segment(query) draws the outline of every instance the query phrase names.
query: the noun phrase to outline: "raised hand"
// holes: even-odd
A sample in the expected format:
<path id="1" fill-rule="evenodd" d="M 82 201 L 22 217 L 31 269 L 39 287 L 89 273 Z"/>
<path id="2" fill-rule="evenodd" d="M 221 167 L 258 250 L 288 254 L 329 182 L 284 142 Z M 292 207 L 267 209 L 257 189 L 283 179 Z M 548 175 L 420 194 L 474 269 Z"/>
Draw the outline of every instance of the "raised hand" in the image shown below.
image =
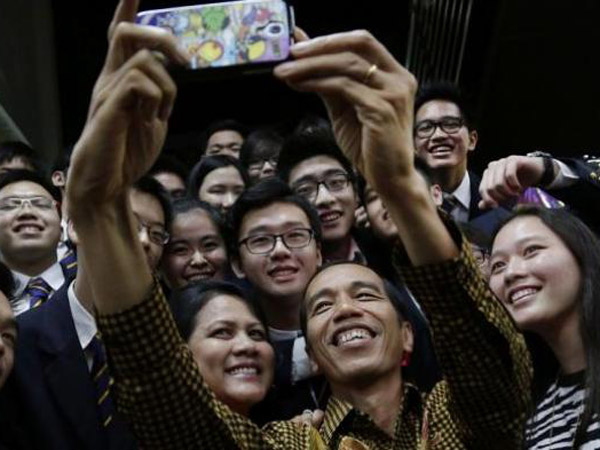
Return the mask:
<path id="1" fill-rule="evenodd" d="M 389 186 L 385 181 L 409 171 L 413 163 L 413 110 L 414 96 L 417 86 L 415 78 L 395 60 L 385 47 L 366 31 L 354 31 L 307 40 L 307 36 L 301 32 L 296 35 L 300 42 L 293 46 L 292 53 L 296 60 L 279 65 L 274 71 L 275 75 L 297 90 L 315 92 L 321 96 L 327 108 L 338 143 L 345 154 L 379 193 Z"/>
<path id="2" fill-rule="evenodd" d="M 544 165 L 543 158 L 514 155 L 489 163 L 483 174 L 479 189 L 482 199 L 478 205 L 481 209 L 498 207 L 501 204 L 518 196 L 527 188 L 538 184 L 544 173 Z"/>
<path id="3" fill-rule="evenodd" d="M 176 87 L 164 66 L 165 60 L 179 64 L 187 64 L 187 56 L 177 48 L 175 38 L 166 31 L 152 27 L 144 27 L 133 24 L 138 4 L 137 0 L 121 0 L 116 10 L 108 32 L 109 47 L 104 66 L 94 86 L 86 125 L 73 153 L 67 189 L 68 195 L 77 204 L 100 204 L 108 202 L 120 195 L 149 169 L 160 152 L 167 131 L 168 119 L 171 113 L 176 95 Z"/>

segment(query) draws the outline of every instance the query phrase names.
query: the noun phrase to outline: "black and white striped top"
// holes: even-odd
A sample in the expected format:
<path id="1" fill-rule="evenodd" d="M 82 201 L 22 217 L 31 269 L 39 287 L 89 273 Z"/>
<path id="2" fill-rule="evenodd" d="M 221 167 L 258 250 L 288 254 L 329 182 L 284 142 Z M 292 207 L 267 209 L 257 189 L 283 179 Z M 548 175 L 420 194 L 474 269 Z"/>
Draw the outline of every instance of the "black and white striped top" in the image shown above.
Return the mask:
<path id="1" fill-rule="evenodd" d="M 548 389 L 543 399 L 538 405 L 534 414 L 529 420 L 526 427 L 526 449 L 537 450 L 543 450 L 572 449 L 576 429 L 579 417 L 583 410 L 584 388 L 584 378 L 584 371 L 559 377 Z M 579 449 L 584 450 L 600 449 L 600 420 L 595 415 L 593 420 L 588 427 L 585 442 Z"/>

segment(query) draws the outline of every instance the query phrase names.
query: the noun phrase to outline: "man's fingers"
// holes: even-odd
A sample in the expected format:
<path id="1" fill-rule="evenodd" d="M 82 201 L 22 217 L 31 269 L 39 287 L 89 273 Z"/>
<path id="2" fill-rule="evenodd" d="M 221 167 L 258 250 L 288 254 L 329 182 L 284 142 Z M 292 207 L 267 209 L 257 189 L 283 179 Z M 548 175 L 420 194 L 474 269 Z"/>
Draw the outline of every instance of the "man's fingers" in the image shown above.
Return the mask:
<path id="1" fill-rule="evenodd" d="M 331 54 L 348 51 L 351 51 L 360 55 L 372 64 L 377 64 L 378 67 L 386 71 L 398 71 L 405 70 L 381 43 L 376 40 L 369 32 L 362 30 L 334 34 L 300 42 L 292 46 L 292 53 L 295 58 L 303 58 L 311 56 Z"/>
<path id="2" fill-rule="evenodd" d="M 322 78 L 334 76 L 347 76 L 359 82 L 366 82 L 369 86 L 380 89 L 385 88 L 384 79 L 381 70 L 376 70 L 368 73 L 373 65 L 353 52 L 344 52 L 339 54 L 329 55 L 320 55 L 312 57 L 284 63 L 276 67 L 274 71 L 275 76 L 285 81 L 293 83 L 310 78 Z"/>
<path id="3" fill-rule="evenodd" d="M 301 28 L 297 26 L 295 26 L 293 35 L 296 42 L 300 42 L 309 40 L 310 38 L 306 32 Z"/>
<path id="4" fill-rule="evenodd" d="M 139 51 L 131 58 L 116 72 L 112 75 L 112 79 L 104 85 L 98 95 L 99 100 L 106 96 L 120 81 L 124 77 L 133 69 L 139 70 L 145 73 L 159 88 L 163 93 L 163 100 L 161 103 L 159 116 L 164 120 L 170 116 L 176 96 L 177 88 L 171 77 L 161 62 L 154 53 L 145 49 Z"/>
<path id="5" fill-rule="evenodd" d="M 517 161 L 508 157 L 505 170 L 505 176 L 506 184 L 515 195 L 519 195 L 523 192 L 523 188 L 519 179 L 518 172 L 519 167 Z"/>
<path id="6" fill-rule="evenodd" d="M 184 65 L 189 63 L 189 56 L 182 50 L 177 47 L 177 42 L 174 36 L 166 30 L 156 27 L 135 25 L 127 22 L 120 22 L 116 27 L 109 49 L 104 68 L 104 72 L 112 73 L 120 68 L 123 63 L 139 50 L 144 48 L 162 53 L 168 60 L 178 64 Z"/>
<path id="7" fill-rule="evenodd" d="M 120 0 L 119 4 L 118 4 L 109 27 L 108 32 L 108 40 L 110 41 L 118 24 L 122 22 L 133 22 L 135 19 L 139 4 L 139 0 Z"/>

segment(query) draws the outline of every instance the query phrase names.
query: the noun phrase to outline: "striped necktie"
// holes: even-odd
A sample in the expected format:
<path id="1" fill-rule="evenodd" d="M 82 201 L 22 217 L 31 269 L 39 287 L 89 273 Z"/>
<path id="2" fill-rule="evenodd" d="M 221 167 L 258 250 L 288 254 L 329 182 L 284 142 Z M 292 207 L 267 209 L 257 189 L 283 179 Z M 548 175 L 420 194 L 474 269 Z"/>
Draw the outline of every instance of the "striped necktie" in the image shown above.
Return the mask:
<path id="1" fill-rule="evenodd" d="M 59 262 L 63 272 L 64 278 L 65 276 L 65 281 L 73 280 L 75 278 L 77 271 L 77 256 L 74 250 L 72 249 L 67 252 Z"/>
<path id="2" fill-rule="evenodd" d="M 52 291 L 52 289 L 49 284 L 44 281 L 42 277 L 31 278 L 23 292 L 23 293 L 29 296 L 29 304 L 31 309 L 38 307 L 46 301 L 50 295 Z"/>
<path id="3" fill-rule="evenodd" d="M 100 421 L 103 427 L 107 427 L 111 422 L 113 417 L 114 409 L 111 396 L 111 388 L 114 382 L 113 378 L 110 375 L 107 363 L 105 350 L 99 335 L 97 333 L 88 346 L 89 350 L 93 356 L 93 362 L 91 372 L 92 378 L 96 392 L 97 409 Z"/>

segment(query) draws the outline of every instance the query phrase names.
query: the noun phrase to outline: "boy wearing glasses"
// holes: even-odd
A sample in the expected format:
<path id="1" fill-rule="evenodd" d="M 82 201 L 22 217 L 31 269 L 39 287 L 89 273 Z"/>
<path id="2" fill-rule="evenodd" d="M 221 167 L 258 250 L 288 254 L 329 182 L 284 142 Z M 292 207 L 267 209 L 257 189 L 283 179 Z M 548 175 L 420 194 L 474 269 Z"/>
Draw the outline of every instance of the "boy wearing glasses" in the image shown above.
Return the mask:
<path id="1" fill-rule="evenodd" d="M 279 358 L 275 373 L 276 396 L 271 397 L 272 402 L 260 419 L 264 420 L 287 419 L 299 414 L 305 409 L 316 409 L 323 399 L 320 380 L 315 379 L 305 349 L 305 343 L 300 327 L 299 313 L 304 291 L 308 282 L 321 264 L 321 229 L 318 215 L 308 202 L 293 193 L 289 187 L 279 179 L 271 178 L 262 181 L 245 191 L 236 202 L 230 212 L 232 235 L 231 255 L 232 266 L 236 274 L 250 282 L 265 313 L 269 327 L 269 334 Z"/>
<path id="2" fill-rule="evenodd" d="M 373 257 L 376 252 L 368 252 L 374 245 L 374 241 L 369 232 L 361 232 L 354 228 L 355 218 L 355 211 L 358 205 L 358 197 L 356 193 L 354 168 L 341 152 L 328 129 L 316 129 L 311 131 L 297 132 L 286 141 L 281 152 L 278 167 L 278 174 L 290 186 L 294 193 L 309 201 L 317 211 L 321 222 L 323 237 L 323 245 L 322 249 L 324 262 L 339 261 L 351 261 L 367 263 L 371 266 L 380 267 Z"/>
<path id="3" fill-rule="evenodd" d="M 14 169 L 0 176 L 0 250 L 7 266 L 11 269 L 17 285 L 12 303 L 13 312 L 18 315 L 46 301 L 65 281 L 69 275 L 61 266 L 57 260 L 56 250 L 60 236 L 60 218 L 58 206 L 60 195 L 56 189 L 39 175 L 28 170 Z"/>

